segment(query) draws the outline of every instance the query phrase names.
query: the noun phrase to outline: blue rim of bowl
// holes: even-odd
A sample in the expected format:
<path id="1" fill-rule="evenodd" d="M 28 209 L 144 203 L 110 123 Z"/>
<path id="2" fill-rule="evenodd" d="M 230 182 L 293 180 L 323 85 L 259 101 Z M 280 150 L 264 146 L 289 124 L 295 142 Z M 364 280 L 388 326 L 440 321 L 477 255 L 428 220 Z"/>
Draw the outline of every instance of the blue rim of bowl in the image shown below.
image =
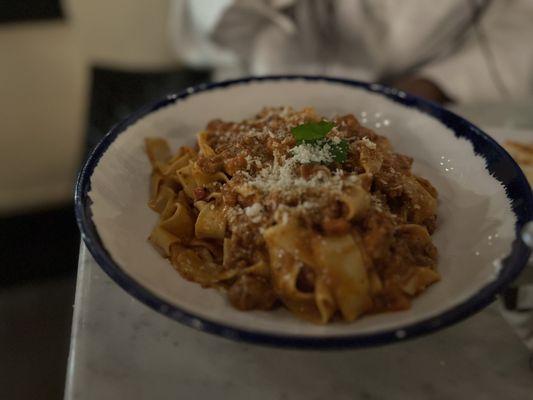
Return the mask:
<path id="1" fill-rule="evenodd" d="M 384 85 L 320 76 L 275 76 L 249 77 L 239 79 L 198 85 L 159 100 L 142 108 L 114 126 L 93 150 L 79 173 L 75 190 L 75 213 L 82 238 L 93 257 L 105 272 L 128 293 L 153 309 L 190 327 L 235 340 L 280 347 L 318 349 L 335 349 L 372 346 L 404 340 L 432 332 L 460 321 L 477 312 L 492 302 L 501 291 L 516 278 L 528 261 L 530 250 L 519 238 L 522 227 L 533 218 L 533 199 L 531 189 L 524 175 L 510 155 L 489 136 L 461 117 L 431 102 Z M 131 277 L 115 262 L 105 248 L 92 220 L 91 201 L 88 195 L 91 177 L 101 157 L 120 134 L 143 117 L 166 106 L 182 101 L 194 94 L 238 85 L 270 81 L 298 81 L 325 82 L 349 86 L 380 94 L 407 107 L 415 108 L 435 118 L 453 131 L 457 137 L 467 138 L 473 145 L 475 153 L 485 158 L 487 168 L 493 176 L 503 184 L 517 220 L 515 228 L 516 236 L 510 253 L 503 261 L 498 277 L 463 302 L 436 316 L 401 327 L 374 333 L 339 336 L 322 336 L 318 337 L 283 335 L 253 331 L 215 322 L 188 312 L 160 298 Z"/>

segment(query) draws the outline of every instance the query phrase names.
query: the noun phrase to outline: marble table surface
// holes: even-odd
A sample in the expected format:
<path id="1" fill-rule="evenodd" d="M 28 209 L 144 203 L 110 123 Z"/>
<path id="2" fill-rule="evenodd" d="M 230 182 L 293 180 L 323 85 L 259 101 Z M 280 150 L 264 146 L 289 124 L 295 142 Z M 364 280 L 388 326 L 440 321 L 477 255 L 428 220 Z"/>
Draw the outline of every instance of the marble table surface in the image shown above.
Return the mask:
<path id="1" fill-rule="evenodd" d="M 529 366 L 529 353 L 500 315 L 496 303 L 463 322 L 433 334 L 401 343 L 366 349 L 334 351 L 310 351 L 279 349 L 239 343 L 194 330 L 158 314 L 130 296 L 106 276 L 83 245 L 81 249 L 71 346 L 65 395 L 67 400 L 146 399 L 262 399 L 465 399 L 522 399 L 533 398 L 533 372 Z"/>
<path id="2" fill-rule="evenodd" d="M 80 253 L 70 353 L 65 392 L 66 400 L 107 399 L 236 399 L 368 399 L 533 399 L 533 367 L 529 352 L 500 314 L 496 303 L 464 321 L 428 336 L 375 348 L 335 351 L 311 351 L 280 349 L 234 342 L 186 327 L 155 312 L 129 295 L 104 274 L 82 243 Z M 458 110 L 476 123 L 511 128 L 533 128 L 533 115 L 514 105 L 505 108 L 495 106 L 490 113 L 485 106 Z M 533 105 L 533 99 L 526 104 Z"/>

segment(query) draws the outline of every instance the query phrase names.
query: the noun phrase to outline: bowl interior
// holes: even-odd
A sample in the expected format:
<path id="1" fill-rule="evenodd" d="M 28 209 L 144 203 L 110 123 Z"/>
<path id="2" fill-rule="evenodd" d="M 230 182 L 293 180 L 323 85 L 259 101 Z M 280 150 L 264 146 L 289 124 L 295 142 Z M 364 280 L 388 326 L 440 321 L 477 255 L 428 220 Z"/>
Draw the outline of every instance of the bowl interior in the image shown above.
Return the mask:
<path id="1" fill-rule="evenodd" d="M 93 221 L 104 246 L 117 265 L 128 275 L 165 302 L 207 320 L 249 331 L 271 334 L 305 337 L 342 336 L 372 333 L 401 328 L 421 320 L 436 316 L 466 300 L 497 277 L 500 259 L 510 253 L 516 219 L 502 185 L 486 170 L 484 158 L 475 155 L 471 142 L 456 137 L 452 131 L 431 116 L 393 101 L 382 95 L 361 88 L 323 81 L 254 81 L 197 93 L 149 114 L 129 127 L 117 137 L 102 156 L 91 178 L 90 198 Z M 438 228 L 433 237 L 439 251 L 439 268 L 443 279 L 413 301 L 411 310 L 367 316 L 353 323 L 334 323 L 324 327 L 301 321 L 282 309 L 271 312 L 240 312 L 231 307 L 223 294 L 214 289 L 202 289 L 199 285 L 185 281 L 152 247 L 146 240 L 158 217 L 147 207 L 150 166 L 144 152 L 143 138 L 157 136 L 168 138 L 173 147 L 195 143 L 195 135 L 211 119 L 239 120 L 253 115 L 264 106 L 289 105 L 295 108 L 313 105 L 322 116 L 353 113 L 367 126 L 388 137 L 397 151 L 414 157 L 414 171 L 430 180 L 439 191 Z"/>

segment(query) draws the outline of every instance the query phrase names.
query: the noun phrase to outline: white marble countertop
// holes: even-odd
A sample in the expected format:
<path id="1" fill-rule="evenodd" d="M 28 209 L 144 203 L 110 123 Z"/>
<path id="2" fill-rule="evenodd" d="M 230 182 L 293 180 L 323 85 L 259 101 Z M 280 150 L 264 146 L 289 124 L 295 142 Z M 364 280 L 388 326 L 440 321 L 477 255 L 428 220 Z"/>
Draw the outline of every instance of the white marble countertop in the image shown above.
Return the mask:
<path id="1" fill-rule="evenodd" d="M 384 399 L 501 399 L 527 399 L 533 392 L 533 372 L 529 367 L 529 353 L 500 315 L 495 304 L 461 323 L 431 335 L 397 344 L 365 349 L 334 351 L 308 351 L 279 349 L 233 342 L 186 327 L 153 311 L 130 296 L 106 276 L 82 244 L 81 248 L 71 347 L 65 396 L 67 400 L 105 399 L 208 399 L 216 397 L 226 399 Z"/>
<path id="2" fill-rule="evenodd" d="M 234 342 L 186 327 L 155 312 L 131 297 L 105 275 L 82 244 L 80 255 L 70 354 L 65 393 L 66 400 L 105 399 L 208 399 L 212 398 L 233 399 L 374 399 L 520 399 L 533 398 L 533 371 L 530 366 L 530 353 L 503 318 L 496 303 L 462 322 L 433 334 L 401 343 L 366 349 L 334 351 L 310 351 L 279 349 Z M 525 103 L 519 107 L 515 105 L 482 106 L 459 109 L 460 113 L 477 123 L 508 128 L 532 128 L 533 114 L 524 112 Z"/>

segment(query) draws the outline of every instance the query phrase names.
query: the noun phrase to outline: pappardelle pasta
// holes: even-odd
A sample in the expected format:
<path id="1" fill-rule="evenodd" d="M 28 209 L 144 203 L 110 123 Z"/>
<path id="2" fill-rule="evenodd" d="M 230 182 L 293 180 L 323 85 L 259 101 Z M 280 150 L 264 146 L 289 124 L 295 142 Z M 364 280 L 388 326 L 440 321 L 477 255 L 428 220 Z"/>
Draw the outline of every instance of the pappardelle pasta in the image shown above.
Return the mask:
<path id="1" fill-rule="evenodd" d="M 152 166 L 149 207 L 161 216 L 149 237 L 150 241 L 184 278 L 206 287 L 226 289 L 230 303 L 239 310 L 269 310 L 282 305 L 299 317 L 317 323 L 324 323 L 341 318 L 350 322 L 365 314 L 408 309 L 413 298 L 440 279 L 437 269 L 437 250 L 430 237 L 436 227 L 437 191 L 428 180 L 411 173 L 412 158 L 394 152 L 388 140 L 360 124 L 353 115 L 337 116 L 328 121 L 320 117 L 311 107 L 296 111 L 289 107 L 264 108 L 255 117 L 239 122 L 211 121 L 197 136 L 197 148 L 182 147 L 173 155 L 166 140 L 159 138 L 146 138 L 146 150 Z"/>

